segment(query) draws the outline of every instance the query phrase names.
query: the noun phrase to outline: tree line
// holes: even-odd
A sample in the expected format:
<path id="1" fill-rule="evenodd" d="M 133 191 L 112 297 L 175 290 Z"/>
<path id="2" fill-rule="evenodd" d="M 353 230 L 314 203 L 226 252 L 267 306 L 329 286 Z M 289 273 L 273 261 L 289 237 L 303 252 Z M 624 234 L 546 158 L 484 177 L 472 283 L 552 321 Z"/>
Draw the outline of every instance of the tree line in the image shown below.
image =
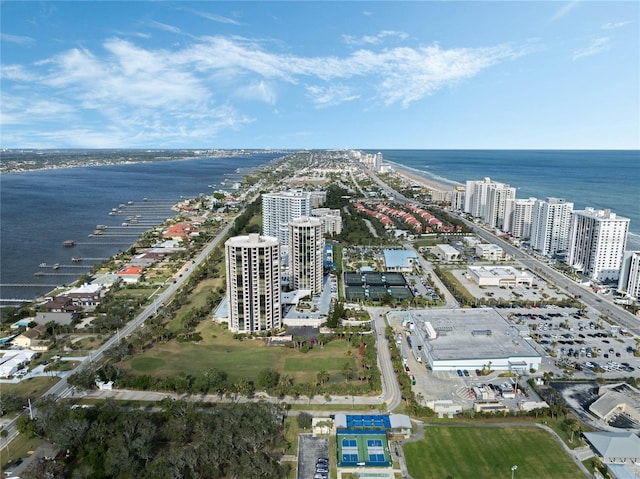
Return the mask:
<path id="1" fill-rule="evenodd" d="M 18 427 L 21 433 L 46 439 L 57 446 L 61 452 L 55 459 L 36 459 L 21 477 L 28 479 L 47 477 L 64 477 L 74 479 L 128 478 L 149 479 L 179 478 L 183 479 L 214 478 L 275 478 L 288 477 L 289 466 L 279 464 L 285 444 L 284 433 L 284 410 L 279 406 L 265 403 L 209 405 L 170 400 L 161 401 L 159 411 L 124 410 L 113 401 L 107 400 L 93 407 L 72 407 L 67 403 L 45 398 L 39 402 L 37 417 L 32 420 L 26 415 L 20 417 Z"/>

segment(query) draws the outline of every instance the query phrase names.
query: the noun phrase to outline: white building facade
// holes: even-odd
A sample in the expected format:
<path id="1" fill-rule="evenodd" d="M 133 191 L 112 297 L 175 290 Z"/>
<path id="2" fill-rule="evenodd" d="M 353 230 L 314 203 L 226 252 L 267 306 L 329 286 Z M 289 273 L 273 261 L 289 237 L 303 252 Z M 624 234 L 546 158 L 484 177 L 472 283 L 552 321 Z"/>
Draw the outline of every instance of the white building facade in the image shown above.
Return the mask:
<path id="1" fill-rule="evenodd" d="M 568 249 L 569 239 L 569 232 L 574 204 L 561 198 L 550 198 L 543 200 L 536 200 L 533 211 L 532 219 L 530 243 L 532 248 L 543 255 L 550 257 L 560 253 L 566 253 Z"/>
<path id="2" fill-rule="evenodd" d="M 536 198 L 520 199 L 513 198 L 506 201 L 506 206 L 504 231 L 509 233 L 512 237 L 524 240 L 528 240 L 531 235 L 531 231 L 533 212 Z"/>
<path id="3" fill-rule="evenodd" d="M 629 224 L 629 218 L 620 217 L 609 210 L 596 210 L 592 207 L 575 211 L 572 217 L 567 263 L 578 272 L 585 274 L 594 282 L 605 282 L 618 281 L 625 249 Z"/>
<path id="4" fill-rule="evenodd" d="M 490 227 L 505 231 L 505 221 L 507 201 L 515 199 L 516 195 L 516 189 L 506 184 L 502 183 L 493 182 L 488 185 L 487 192 L 486 203 L 484 211 L 483 222 Z"/>
<path id="5" fill-rule="evenodd" d="M 280 293 L 280 246 L 277 238 L 255 234 L 233 237 L 225 242 L 227 294 L 229 317 L 229 329 L 234 332 L 246 333 L 250 334 L 280 328 L 282 324 L 282 317 Z"/>
<path id="6" fill-rule="evenodd" d="M 621 274 L 619 279 L 618 290 L 624 293 L 628 296 L 636 300 L 640 300 L 640 251 L 627 251 L 624 255 L 621 270 Z"/>
<path id="7" fill-rule="evenodd" d="M 290 284 L 294 290 L 308 290 L 313 294 L 319 294 L 322 290 L 324 240 L 322 223 L 319 218 L 304 216 L 291 221 L 289 225 L 288 243 Z"/>
<path id="8" fill-rule="evenodd" d="M 291 190 L 282 192 L 262 194 L 263 235 L 268 236 L 276 237 L 282 246 L 288 245 L 288 225 L 291 220 L 304 216 L 310 216 L 312 205 L 312 197 L 311 193 L 298 190 Z"/>

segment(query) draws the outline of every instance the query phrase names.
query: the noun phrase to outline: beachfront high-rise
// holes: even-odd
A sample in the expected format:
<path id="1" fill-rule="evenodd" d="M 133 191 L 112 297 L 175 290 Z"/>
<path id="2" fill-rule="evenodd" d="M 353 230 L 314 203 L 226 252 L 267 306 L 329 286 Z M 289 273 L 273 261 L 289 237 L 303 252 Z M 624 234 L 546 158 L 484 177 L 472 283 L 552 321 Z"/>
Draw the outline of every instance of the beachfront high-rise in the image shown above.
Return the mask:
<path id="1" fill-rule="evenodd" d="M 531 235 L 531 231 L 533 211 L 536 200 L 536 198 L 520 199 L 511 198 L 506 201 L 506 206 L 504 227 L 504 231 L 509 233 L 512 237 L 524 240 L 528 240 Z"/>
<path id="2" fill-rule="evenodd" d="M 567 263 L 578 272 L 585 274 L 593 281 L 598 282 L 618 281 L 626 244 L 629 222 L 628 218 L 620 217 L 609 210 L 596 210 L 590 207 L 584 210 L 577 210 L 573 212 L 570 231 L 569 244 Z"/>
<path id="3" fill-rule="evenodd" d="M 574 205 L 572 202 L 567 202 L 562 198 L 554 198 L 550 197 L 545 200 L 536 200 L 533 212 L 530 243 L 532 248 L 544 255 L 550 257 L 560 253 L 566 253 L 568 249 L 570 223 Z"/>
<path id="4" fill-rule="evenodd" d="M 288 225 L 291 220 L 304 216 L 310 216 L 312 205 L 312 198 L 309 192 L 296 190 L 262 194 L 263 235 L 272 236 L 277 238 L 282 246 L 288 245 Z"/>
<path id="5" fill-rule="evenodd" d="M 491 179 L 487 177 L 482 180 L 470 180 L 466 181 L 465 195 L 464 212 L 469 214 L 475 218 L 480 218 L 484 217 L 488 186 L 491 184 Z"/>
<path id="6" fill-rule="evenodd" d="M 290 284 L 294 290 L 309 290 L 313 295 L 322 292 L 324 242 L 322 222 L 319 218 L 302 216 L 290 222 L 289 227 L 288 243 Z"/>
<path id="7" fill-rule="evenodd" d="M 250 334 L 280 328 L 282 324 L 282 316 L 280 294 L 280 246 L 277 238 L 254 234 L 232 237 L 225 242 L 227 294 L 229 317 L 229 329 L 234 332 L 246 333 Z"/>
<path id="8" fill-rule="evenodd" d="M 506 184 L 492 181 L 488 176 L 482 180 L 468 180 L 466 184 L 464 212 L 469 214 L 475 218 L 480 218 L 484 223 L 493 228 L 504 229 L 506 206 L 507 199 L 515 199 L 516 195 L 516 189 Z"/>
<path id="9" fill-rule="evenodd" d="M 623 258 L 623 263 L 621 269 L 621 273 L 618 285 L 618 291 L 624 293 L 629 297 L 636 301 L 640 299 L 640 251 L 626 251 Z"/>
<path id="10" fill-rule="evenodd" d="M 506 202 L 511 199 L 515 199 L 516 195 L 516 189 L 504 183 L 493 182 L 488 185 L 486 197 L 486 202 L 483 219 L 483 222 L 490 227 L 504 231 L 504 227 L 506 210 Z"/>

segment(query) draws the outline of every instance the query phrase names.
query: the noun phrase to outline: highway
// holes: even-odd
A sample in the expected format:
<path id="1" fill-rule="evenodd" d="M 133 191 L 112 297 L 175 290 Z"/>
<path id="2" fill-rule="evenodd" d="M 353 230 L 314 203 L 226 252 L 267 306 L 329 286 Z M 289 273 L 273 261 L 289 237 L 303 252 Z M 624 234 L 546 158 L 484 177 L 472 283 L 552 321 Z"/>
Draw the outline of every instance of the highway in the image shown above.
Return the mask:
<path id="1" fill-rule="evenodd" d="M 192 261 L 192 265 L 163 291 L 140 313 L 121 330 L 112 336 L 93 352 L 69 374 L 79 370 L 94 361 L 99 362 L 103 357 L 105 352 L 125 338 L 144 323 L 144 321 L 156 313 L 157 307 L 165 303 L 178 291 L 191 275 L 213 250 L 227 235 L 235 222 L 231 221 L 196 257 Z M 62 377 L 59 381 L 46 392 L 43 396 L 52 396 L 58 398 L 64 398 L 70 396 L 73 388 L 68 385 L 66 377 Z M 15 425 L 19 415 L 6 425 L 7 436 L 0 439 L 0 449 L 4 448 L 18 433 Z M 35 406 L 31 413 L 37 412 Z M 22 413 L 27 414 L 28 410 Z"/>
<path id="2" fill-rule="evenodd" d="M 582 286 L 550 266 L 464 218 L 458 215 L 454 215 L 473 229 L 475 234 L 486 241 L 497 245 L 531 271 L 541 275 L 545 280 L 562 288 L 585 305 L 606 316 L 616 323 L 632 332 L 636 335 L 640 335 L 640 321 L 629 312 L 603 298 L 595 293 L 588 287 Z"/>

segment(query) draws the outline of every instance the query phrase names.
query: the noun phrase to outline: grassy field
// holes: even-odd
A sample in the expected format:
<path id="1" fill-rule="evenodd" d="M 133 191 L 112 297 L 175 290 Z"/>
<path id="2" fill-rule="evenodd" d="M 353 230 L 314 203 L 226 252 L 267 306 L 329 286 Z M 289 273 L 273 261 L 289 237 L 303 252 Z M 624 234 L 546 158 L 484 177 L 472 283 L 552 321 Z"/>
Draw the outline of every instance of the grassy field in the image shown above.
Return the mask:
<path id="1" fill-rule="evenodd" d="M 255 380 L 261 370 L 268 367 L 289 375 L 298 383 L 315 381 L 319 370 L 324 369 L 329 373 L 331 382 L 344 380 L 342 369 L 347 362 L 355 368 L 355 359 L 347 354 L 350 345 L 344 340 L 331 341 L 322 348 L 315 348 L 306 354 L 284 347 L 269 347 L 263 339 L 243 340 L 236 340 L 225 326 L 205 320 L 198 328 L 203 340 L 199 343 L 179 343 L 175 341 L 157 345 L 126 363 L 121 363 L 122 367 L 154 375 L 168 376 L 175 375 L 181 372 L 195 374 L 215 368 L 227 372 L 231 379 L 244 378 Z"/>
<path id="2" fill-rule="evenodd" d="M 408 443 L 403 446 L 409 472 L 414 479 L 441 478 L 451 477 L 456 479 L 499 478 L 508 479 L 511 475 L 511 466 L 517 465 L 516 479 L 571 479 L 582 477 L 582 473 L 569 457 L 547 432 L 536 428 L 527 428 L 511 427 L 506 428 L 474 427 L 436 427 L 425 427 L 425 439 L 414 443 Z"/>
<path id="3" fill-rule="evenodd" d="M 58 381 L 58 377 L 38 377 L 27 379 L 15 384 L 4 383 L 0 386 L 2 393 L 13 393 L 25 398 L 32 398 L 32 401 L 40 397 Z"/>
<path id="4" fill-rule="evenodd" d="M 29 438 L 23 434 L 19 434 L 9 445 L 0 451 L 0 470 L 4 470 L 6 464 L 7 468 L 19 458 L 25 458 L 32 454 L 35 450 L 43 441 L 39 438 Z"/>

